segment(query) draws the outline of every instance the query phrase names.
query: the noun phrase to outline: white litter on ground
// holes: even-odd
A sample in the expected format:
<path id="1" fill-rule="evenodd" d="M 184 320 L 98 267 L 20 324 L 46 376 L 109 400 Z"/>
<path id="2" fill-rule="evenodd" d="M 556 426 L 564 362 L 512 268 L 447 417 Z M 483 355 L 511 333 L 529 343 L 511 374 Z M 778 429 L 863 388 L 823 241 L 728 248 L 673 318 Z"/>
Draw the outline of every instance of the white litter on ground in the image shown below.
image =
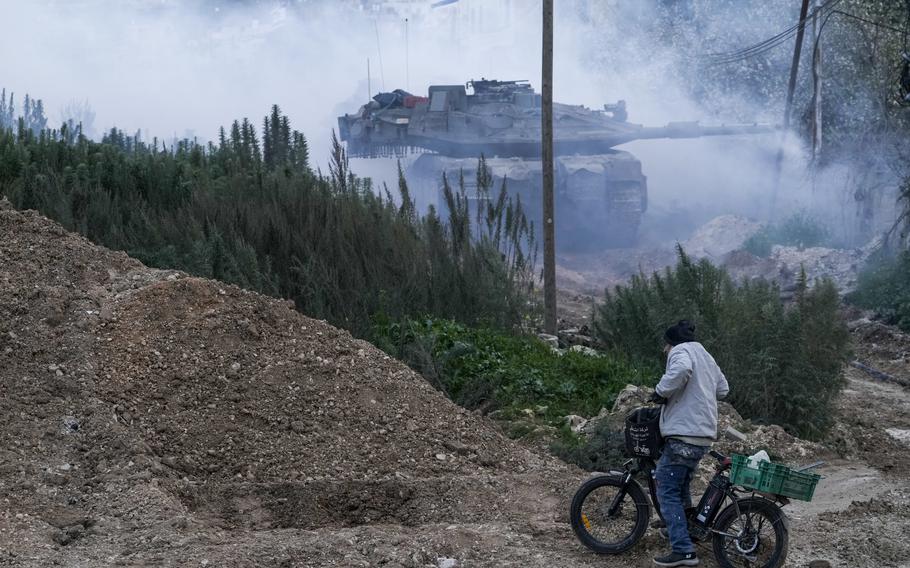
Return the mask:
<path id="1" fill-rule="evenodd" d="M 899 441 L 906 444 L 910 445 L 910 430 L 893 428 L 889 428 L 885 430 L 890 436 Z"/>

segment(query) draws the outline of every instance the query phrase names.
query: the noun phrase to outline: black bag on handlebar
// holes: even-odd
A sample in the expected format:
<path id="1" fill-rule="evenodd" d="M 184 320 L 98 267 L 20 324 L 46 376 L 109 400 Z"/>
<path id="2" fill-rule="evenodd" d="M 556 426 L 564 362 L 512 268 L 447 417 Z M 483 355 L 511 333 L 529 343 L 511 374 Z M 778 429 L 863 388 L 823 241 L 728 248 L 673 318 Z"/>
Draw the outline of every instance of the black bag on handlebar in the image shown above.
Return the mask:
<path id="1" fill-rule="evenodd" d="M 659 457 L 663 443 L 659 426 L 661 407 L 643 407 L 635 410 L 626 417 L 625 426 L 625 440 L 626 452 L 629 457 L 648 458 L 655 459 Z"/>

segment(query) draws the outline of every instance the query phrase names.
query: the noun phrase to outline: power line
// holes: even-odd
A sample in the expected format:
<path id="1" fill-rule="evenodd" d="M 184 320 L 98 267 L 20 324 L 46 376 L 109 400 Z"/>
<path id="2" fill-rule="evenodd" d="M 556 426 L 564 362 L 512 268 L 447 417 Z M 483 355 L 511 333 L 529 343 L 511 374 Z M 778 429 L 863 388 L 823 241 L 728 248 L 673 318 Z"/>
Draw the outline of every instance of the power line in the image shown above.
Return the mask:
<path id="1" fill-rule="evenodd" d="M 796 24 L 772 37 L 751 46 L 736 51 L 709 54 L 708 57 L 719 59 L 733 58 L 763 51 L 776 46 L 785 41 L 797 33 L 800 28 L 805 26 L 809 17 L 799 20 Z M 817 9 L 821 10 L 831 9 L 842 0 L 828 0 Z"/>
<path id="2" fill-rule="evenodd" d="M 827 16 L 829 17 L 836 14 L 860 21 L 861 22 L 872 25 L 879 28 L 903 34 L 907 34 L 907 30 L 898 28 L 872 20 L 865 18 L 846 12 L 838 10 L 834 10 Z"/>
<path id="3" fill-rule="evenodd" d="M 732 52 L 709 54 L 710 63 L 717 65 L 733 63 L 755 57 L 781 45 L 799 32 L 800 27 L 804 27 L 810 18 L 817 16 L 822 22 L 820 30 L 824 28 L 830 18 L 835 15 L 840 15 L 882 29 L 907 35 L 909 26 L 903 29 L 840 10 L 834 8 L 843 0 L 828 0 L 796 25 L 764 41 L 749 47 Z M 821 36 L 820 31 L 815 41 Z"/>
<path id="4" fill-rule="evenodd" d="M 826 12 L 832 11 L 842 0 L 828 0 L 811 14 L 801 19 L 793 26 L 763 41 L 748 47 L 738 50 L 730 52 L 709 54 L 708 57 L 713 64 L 722 64 L 731 63 L 751 58 L 775 48 L 785 43 L 794 36 L 804 29 L 810 18 L 817 14 L 821 15 Z"/>

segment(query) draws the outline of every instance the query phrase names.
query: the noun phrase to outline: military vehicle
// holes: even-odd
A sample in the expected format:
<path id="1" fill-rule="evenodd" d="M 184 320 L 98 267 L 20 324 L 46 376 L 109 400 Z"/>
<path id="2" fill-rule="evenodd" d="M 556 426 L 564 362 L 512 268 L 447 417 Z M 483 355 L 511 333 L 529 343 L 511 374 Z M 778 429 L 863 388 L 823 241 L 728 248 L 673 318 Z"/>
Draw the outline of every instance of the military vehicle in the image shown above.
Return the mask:
<path id="1" fill-rule="evenodd" d="M 470 200 L 479 157 L 483 155 L 497 185 L 504 178 L 510 195 L 520 195 L 527 214 L 539 228 L 542 215 L 541 98 L 527 81 L 478 80 L 461 85 L 430 85 L 426 98 L 401 90 L 379 93 L 356 113 L 338 117 L 340 135 L 350 157 L 398 157 L 414 152 L 423 153 L 408 169 L 406 177 L 417 193 L 437 195 L 435 206 L 445 205 L 440 196 L 443 172 L 448 172 L 450 180 L 464 174 Z M 598 109 L 558 103 L 553 104 L 557 243 L 561 249 L 623 247 L 636 243 L 640 221 L 647 207 L 647 181 L 638 159 L 614 146 L 641 139 L 679 138 L 771 132 L 771 127 L 761 125 L 701 126 L 695 122 L 673 122 L 659 128 L 629 123 L 624 100 Z"/>

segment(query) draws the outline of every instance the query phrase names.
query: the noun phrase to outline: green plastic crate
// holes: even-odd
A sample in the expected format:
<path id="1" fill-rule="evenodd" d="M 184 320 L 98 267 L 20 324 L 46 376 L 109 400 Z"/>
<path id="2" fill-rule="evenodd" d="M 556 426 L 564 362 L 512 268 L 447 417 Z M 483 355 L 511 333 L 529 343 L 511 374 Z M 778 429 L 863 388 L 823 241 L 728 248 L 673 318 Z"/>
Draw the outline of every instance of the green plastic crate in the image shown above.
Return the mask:
<path id="1" fill-rule="evenodd" d="M 730 479 L 733 484 L 747 488 L 758 489 L 762 474 L 759 468 L 753 468 L 748 466 L 748 457 L 737 454 L 731 455 L 732 465 Z"/>
<path id="2" fill-rule="evenodd" d="M 786 466 L 769 462 L 760 462 L 758 468 L 748 467 L 748 457 L 733 453 L 730 479 L 733 484 L 765 493 L 784 496 L 800 500 L 811 501 L 816 486 L 821 476 L 813 473 L 798 472 Z"/>
<path id="3" fill-rule="evenodd" d="M 806 501 L 811 501 L 818 482 L 821 478 L 819 474 L 800 472 L 790 470 L 785 480 L 783 482 L 779 494 L 796 499 Z"/>
<path id="4" fill-rule="evenodd" d="M 757 486 L 757 490 L 765 493 L 774 494 L 781 494 L 781 489 L 791 470 L 787 467 L 783 465 L 764 461 L 759 463 L 759 469 L 762 474 Z"/>

